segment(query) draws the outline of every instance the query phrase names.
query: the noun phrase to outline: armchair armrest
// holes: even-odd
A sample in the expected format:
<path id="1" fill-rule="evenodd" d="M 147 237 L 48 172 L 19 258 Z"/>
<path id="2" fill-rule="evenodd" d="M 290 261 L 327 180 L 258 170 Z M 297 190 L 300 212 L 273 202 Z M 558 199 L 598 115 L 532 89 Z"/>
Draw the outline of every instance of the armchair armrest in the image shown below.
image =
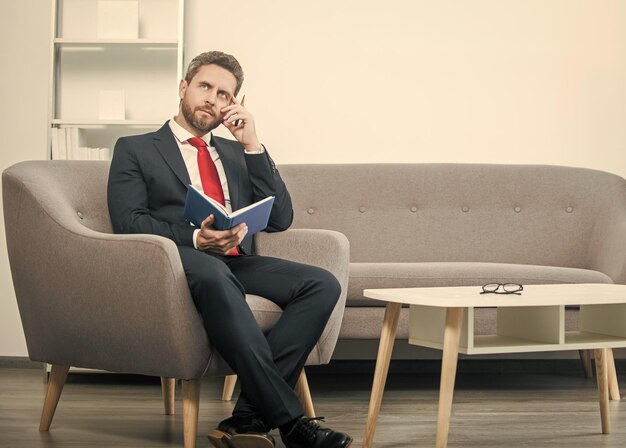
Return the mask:
<path id="1" fill-rule="evenodd" d="M 336 306 L 318 343 L 308 359 L 307 364 L 324 364 L 329 362 L 336 345 L 345 307 L 349 272 L 349 243 L 345 235 L 335 231 L 314 229 L 293 229 L 282 232 L 272 233 L 260 233 L 255 236 L 256 252 L 260 255 L 273 256 L 296 262 L 312 265 L 326 269 L 334 275 L 340 283 L 342 292 Z"/>

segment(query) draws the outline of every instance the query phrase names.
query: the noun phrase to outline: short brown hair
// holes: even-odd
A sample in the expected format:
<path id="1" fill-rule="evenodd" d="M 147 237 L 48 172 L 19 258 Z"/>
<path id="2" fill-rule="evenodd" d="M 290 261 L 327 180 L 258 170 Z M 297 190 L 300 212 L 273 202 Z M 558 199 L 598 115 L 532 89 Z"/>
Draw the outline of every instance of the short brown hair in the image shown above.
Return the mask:
<path id="1" fill-rule="evenodd" d="M 243 83 L 244 75 L 242 68 L 236 58 L 231 55 L 218 51 L 211 51 L 202 53 L 194 58 L 189 65 L 185 77 L 185 81 L 189 83 L 202 66 L 213 64 L 221 67 L 229 71 L 236 79 L 237 84 L 234 94 L 237 95 Z"/>

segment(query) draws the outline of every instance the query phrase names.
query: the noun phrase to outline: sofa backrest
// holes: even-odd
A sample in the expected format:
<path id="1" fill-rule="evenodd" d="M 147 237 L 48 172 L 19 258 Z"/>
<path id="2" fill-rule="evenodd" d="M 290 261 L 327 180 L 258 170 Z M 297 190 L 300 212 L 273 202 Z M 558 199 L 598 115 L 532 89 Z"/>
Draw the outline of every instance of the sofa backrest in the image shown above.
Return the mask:
<path id="1" fill-rule="evenodd" d="M 326 228 L 344 233 L 350 241 L 352 262 L 415 262 L 462 261 L 511 263 L 586 268 L 595 228 L 615 219 L 626 220 L 626 181 L 618 176 L 597 170 L 540 165 L 428 164 L 309 164 L 279 166 L 280 172 L 287 185 L 294 201 L 294 228 Z"/>

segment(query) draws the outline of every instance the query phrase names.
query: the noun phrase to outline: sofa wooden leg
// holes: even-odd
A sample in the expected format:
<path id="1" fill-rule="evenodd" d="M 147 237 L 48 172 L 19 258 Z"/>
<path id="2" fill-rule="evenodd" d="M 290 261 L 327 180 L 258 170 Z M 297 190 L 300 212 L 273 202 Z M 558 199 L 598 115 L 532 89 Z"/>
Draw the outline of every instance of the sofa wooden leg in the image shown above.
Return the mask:
<path id="1" fill-rule="evenodd" d="M 39 431 L 48 431 L 55 413 L 69 370 L 69 366 L 56 365 L 52 365 L 50 376 L 48 382 L 40 423 Z"/>
<path id="2" fill-rule="evenodd" d="M 222 398 L 223 401 L 230 401 L 234 392 L 237 380 L 237 375 L 233 374 L 234 375 L 228 375 L 225 377 Z"/>
<path id="3" fill-rule="evenodd" d="M 312 399 L 304 368 L 301 373 L 295 388 L 295 392 L 299 399 L 304 411 L 306 416 L 310 418 L 315 417 L 315 413 L 312 401 Z"/>
<path id="4" fill-rule="evenodd" d="M 171 378 L 161 377 L 162 394 L 164 405 L 164 411 L 166 415 L 174 415 L 175 411 L 175 386 L 176 378 Z"/>
<path id="5" fill-rule="evenodd" d="M 195 448 L 196 446 L 197 433 L 200 387 L 200 379 L 182 380 L 183 408 L 184 442 L 184 448 Z"/>
<path id="6" fill-rule="evenodd" d="M 579 350 L 579 354 L 581 361 L 585 378 L 589 379 L 593 376 L 591 360 L 591 350 Z"/>
<path id="7" fill-rule="evenodd" d="M 621 399 L 616 371 L 615 363 L 612 349 L 606 349 L 607 357 L 607 364 L 608 378 L 609 394 L 610 400 L 618 401 L 622 400 Z"/>

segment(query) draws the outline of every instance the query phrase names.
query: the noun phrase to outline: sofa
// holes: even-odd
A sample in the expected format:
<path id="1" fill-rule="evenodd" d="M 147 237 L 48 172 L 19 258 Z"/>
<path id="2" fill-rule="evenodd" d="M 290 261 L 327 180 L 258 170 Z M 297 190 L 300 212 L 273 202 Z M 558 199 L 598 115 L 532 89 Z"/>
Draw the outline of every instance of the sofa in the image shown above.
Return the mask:
<path id="1" fill-rule="evenodd" d="M 617 175 L 590 169 L 537 165 L 442 164 L 305 164 L 278 166 L 292 196 L 295 215 L 293 228 L 331 229 L 345 234 L 350 242 L 349 278 L 346 307 L 339 335 L 340 340 L 379 339 L 384 311 L 383 303 L 363 297 L 362 290 L 370 288 L 468 286 L 509 282 L 526 284 L 575 283 L 626 283 L 626 181 Z M 496 324 L 494 310 L 484 309 L 475 313 L 476 334 L 494 334 Z M 401 314 L 396 339 L 408 339 L 408 307 Z M 566 331 L 577 327 L 577 309 L 568 309 L 566 313 Z"/>

